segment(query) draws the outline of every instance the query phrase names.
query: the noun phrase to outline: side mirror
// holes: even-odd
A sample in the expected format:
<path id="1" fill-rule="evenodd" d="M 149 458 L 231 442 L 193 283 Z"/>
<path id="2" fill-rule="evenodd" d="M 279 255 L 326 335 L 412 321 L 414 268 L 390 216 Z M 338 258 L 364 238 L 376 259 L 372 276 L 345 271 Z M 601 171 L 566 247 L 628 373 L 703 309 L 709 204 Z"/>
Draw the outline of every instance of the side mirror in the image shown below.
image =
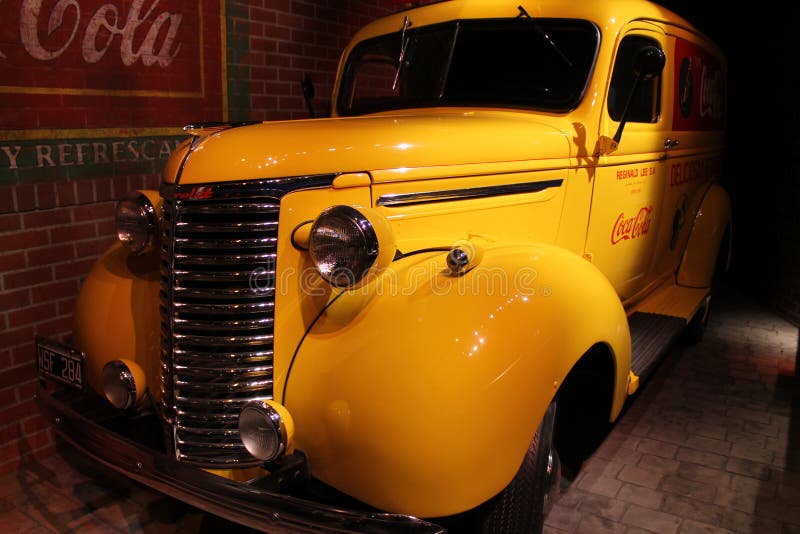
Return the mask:
<path id="1" fill-rule="evenodd" d="M 635 75 L 643 80 L 648 80 L 660 75 L 664 68 L 666 59 L 664 53 L 659 47 L 648 45 L 641 48 L 636 55 L 634 59 L 633 67 Z"/>
<path id="2" fill-rule="evenodd" d="M 303 77 L 301 81 L 301 86 L 305 103 L 311 117 L 315 119 L 316 115 L 313 104 L 313 100 L 315 96 L 315 86 L 310 74 L 306 73 Z"/>
<path id="3" fill-rule="evenodd" d="M 635 76 L 633 86 L 630 92 L 621 118 L 619 127 L 613 138 L 614 142 L 618 144 L 621 140 L 622 132 L 629 116 L 631 104 L 635 97 L 641 86 L 641 82 L 650 80 L 660 75 L 664 68 L 666 59 L 663 51 L 658 47 L 651 45 L 645 45 L 637 52 L 633 62 L 633 70 Z"/>

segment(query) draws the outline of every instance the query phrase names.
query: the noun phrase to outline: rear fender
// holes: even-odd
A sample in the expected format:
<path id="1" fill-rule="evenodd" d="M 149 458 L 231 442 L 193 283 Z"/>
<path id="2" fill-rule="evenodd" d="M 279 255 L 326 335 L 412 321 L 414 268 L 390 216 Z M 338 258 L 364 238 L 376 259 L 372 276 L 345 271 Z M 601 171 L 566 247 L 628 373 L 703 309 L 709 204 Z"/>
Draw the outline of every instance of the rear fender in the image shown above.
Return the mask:
<path id="1" fill-rule="evenodd" d="M 706 288 L 711 287 L 722 239 L 731 222 L 731 205 L 728 193 L 719 184 L 713 184 L 705 194 L 702 202 L 695 216 L 691 234 L 682 258 L 677 277 L 677 283 L 683 286 L 699 288 Z"/>

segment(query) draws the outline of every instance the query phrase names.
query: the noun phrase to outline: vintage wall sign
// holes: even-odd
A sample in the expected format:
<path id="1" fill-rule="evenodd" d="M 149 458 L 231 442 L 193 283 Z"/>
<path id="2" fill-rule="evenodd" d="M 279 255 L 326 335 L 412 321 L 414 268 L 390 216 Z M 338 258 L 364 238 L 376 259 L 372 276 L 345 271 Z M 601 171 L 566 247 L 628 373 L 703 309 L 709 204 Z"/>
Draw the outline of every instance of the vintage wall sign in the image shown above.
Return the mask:
<path id="1" fill-rule="evenodd" d="M 224 2 L 203 0 L 0 0 L 0 105 L 4 111 L 0 116 L 0 129 L 95 128 L 121 127 L 134 128 L 172 127 L 199 120 L 223 120 L 226 109 L 226 87 L 224 59 Z"/>
<path id="2" fill-rule="evenodd" d="M 98 176 L 112 176 L 124 174 L 154 174 L 159 172 L 171 153 L 186 136 L 145 136 L 134 138 L 101 138 L 7 141 L 0 141 L 0 184 L 49 179 L 69 179 Z"/>

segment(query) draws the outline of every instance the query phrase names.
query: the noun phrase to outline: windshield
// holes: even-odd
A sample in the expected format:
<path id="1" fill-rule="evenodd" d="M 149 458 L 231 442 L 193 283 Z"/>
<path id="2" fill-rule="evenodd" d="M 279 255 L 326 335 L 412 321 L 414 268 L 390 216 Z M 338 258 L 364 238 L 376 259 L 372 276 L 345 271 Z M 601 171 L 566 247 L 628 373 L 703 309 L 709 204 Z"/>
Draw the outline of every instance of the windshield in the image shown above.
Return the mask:
<path id="1" fill-rule="evenodd" d="M 577 106 L 583 95 L 596 55 L 599 38 L 598 30 L 592 23 L 582 20 L 517 18 L 519 19 L 456 21 L 377 37 L 358 44 L 348 58 L 337 104 L 339 115 L 355 115 L 395 109 L 436 106 L 480 106 L 519 107 L 558 112 L 567 111 Z"/>

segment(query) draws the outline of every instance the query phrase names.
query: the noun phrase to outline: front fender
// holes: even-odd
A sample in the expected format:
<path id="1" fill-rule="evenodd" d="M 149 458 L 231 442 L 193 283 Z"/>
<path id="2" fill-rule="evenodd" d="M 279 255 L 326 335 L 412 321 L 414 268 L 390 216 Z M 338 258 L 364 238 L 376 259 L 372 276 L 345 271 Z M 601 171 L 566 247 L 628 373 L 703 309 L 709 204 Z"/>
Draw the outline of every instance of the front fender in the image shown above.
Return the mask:
<path id="1" fill-rule="evenodd" d="M 86 353 L 86 370 L 90 387 L 102 395 L 102 368 L 109 361 L 123 358 L 134 361 L 144 370 L 151 392 L 156 399 L 160 398 L 160 388 L 154 383 L 160 375 L 160 323 L 158 306 L 159 300 L 159 256 L 157 252 L 139 256 L 131 253 L 116 242 L 95 263 L 83 284 L 77 300 L 74 315 L 74 338 L 76 346 Z"/>
<path id="2" fill-rule="evenodd" d="M 310 329 L 294 355 L 283 398 L 296 423 L 297 446 L 307 453 L 314 476 L 376 507 L 426 517 L 446 515 L 472 508 L 501 491 L 515 475 L 543 414 L 569 370 L 586 351 L 598 342 L 608 344 L 617 361 L 613 416 L 622 408 L 630 363 L 630 338 L 624 309 L 610 284 L 594 266 L 572 253 L 552 246 L 523 244 L 487 246 L 481 264 L 462 277 L 454 277 L 446 270 L 444 253 L 413 256 L 397 262 L 369 285 L 335 298 Z"/>

